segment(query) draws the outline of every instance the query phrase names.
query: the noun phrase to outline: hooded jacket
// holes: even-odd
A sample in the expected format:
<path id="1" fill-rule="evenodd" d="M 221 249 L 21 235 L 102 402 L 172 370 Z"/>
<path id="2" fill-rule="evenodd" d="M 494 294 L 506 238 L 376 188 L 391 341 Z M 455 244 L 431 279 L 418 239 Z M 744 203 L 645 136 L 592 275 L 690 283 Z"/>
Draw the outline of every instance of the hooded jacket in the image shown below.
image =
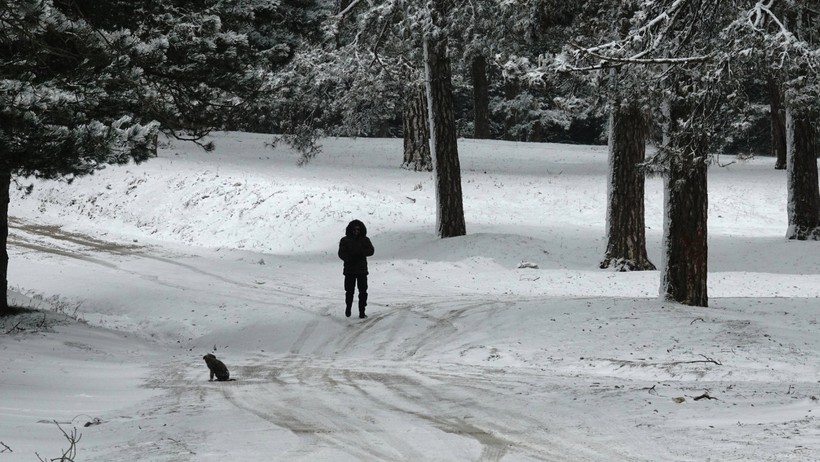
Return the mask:
<path id="1" fill-rule="evenodd" d="M 367 230 L 364 224 L 359 220 L 353 220 L 346 226 L 345 236 L 339 241 L 338 257 L 344 261 L 343 275 L 368 275 L 368 270 L 366 257 L 374 255 L 374 248 L 369 238 L 366 236 Z M 360 229 L 359 235 L 355 235 L 353 229 L 358 226 Z"/>

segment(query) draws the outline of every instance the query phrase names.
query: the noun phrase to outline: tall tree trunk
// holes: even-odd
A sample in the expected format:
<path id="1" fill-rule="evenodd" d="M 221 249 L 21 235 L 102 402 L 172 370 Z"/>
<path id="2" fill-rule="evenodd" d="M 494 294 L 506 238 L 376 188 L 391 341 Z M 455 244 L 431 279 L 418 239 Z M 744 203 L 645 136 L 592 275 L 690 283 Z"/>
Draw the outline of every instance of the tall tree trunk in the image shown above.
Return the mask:
<path id="1" fill-rule="evenodd" d="M 433 165 L 430 152 L 428 112 L 427 105 L 426 90 L 424 86 L 420 85 L 410 89 L 409 94 L 404 102 L 403 115 L 404 160 L 401 168 L 417 171 L 433 171 Z"/>
<path id="2" fill-rule="evenodd" d="M 786 132 L 786 121 L 784 99 L 784 91 L 780 77 L 776 75 L 770 75 L 767 79 L 767 84 L 770 101 L 771 123 L 771 133 L 772 153 L 776 159 L 775 164 L 775 169 L 781 170 L 786 168 L 787 161 Z"/>
<path id="3" fill-rule="evenodd" d="M 668 160 L 668 172 L 664 179 L 664 200 L 665 210 L 663 239 L 664 253 L 660 292 L 664 299 L 695 306 L 708 306 L 707 283 L 708 256 L 707 237 L 708 198 L 707 190 L 708 148 L 704 134 L 673 132 L 666 142 L 671 153 Z M 668 120 L 676 121 L 675 113 L 688 116 L 685 108 L 677 108 L 674 112 L 666 107 Z"/>
<path id="4" fill-rule="evenodd" d="M 609 177 L 607 219 L 607 235 L 608 243 L 604 258 L 600 264 L 601 268 L 612 268 L 622 271 L 645 270 L 654 270 L 655 266 L 649 261 L 646 249 L 644 190 L 645 182 L 644 175 L 639 166 L 645 159 L 645 145 L 648 129 L 645 119 L 639 106 L 631 105 L 623 107 L 615 103 L 610 113 L 609 132 Z"/>
<path id="5" fill-rule="evenodd" d="M 520 96 L 521 92 L 520 85 L 516 79 L 505 79 L 503 87 L 504 89 L 504 96 L 506 103 L 506 111 L 503 117 L 503 129 L 502 138 L 506 140 L 515 141 L 523 141 L 523 137 L 518 126 L 520 117 L 519 111 L 516 109 L 516 105 L 512 102 Z"/>
<path id="6" fill-rule="evenodd" d="M 486 58 L 480 55 L 474 57 L 471 62 L 471 71 L 473 86 L 474 134 L 474 139 L 490 139 L 489 103 L 489 82 L 487 76 Z"/>
<path id="7" fill-rule="evenodd" d="M 425 37 L 424 42 L 425 67 L 428 107 L 430 126 L 430 148 L 434 166 L 437 198 L 437 233 L 439 237 L 444 238 L 465 235 L 466 231 L 463 209 L 463 202 L 454 108 L 450 63 L 447 54 L 447 40 Z M 434 18 L 444 16 L 445 9 L 434 9 Z M 435 5 L 443 2 L 436 0 Z"/>
<path id="8" fill-rule="evenodd" d="M 787 238 L 801 240 L 820 240 L 820 190 L 818 182 L 817 151 L 817 127 L 818 117 L 813 114 L 799 113 L 788 109 L 786 115 L 787 137 L 787 153 L 788 223 Z"/>
<path id="9" fill-rule="evenodd" d="M 665 198 L 666 214 L 664 232 L 665 254 L 665 266 L 662 276 L 662 294 L 665 299 L 693 306 L 708 306 L 707 285 L 707 208 L 708 204 L 707 187 L 707 163 L 696 160 L 693 152 L 684 158 L 673 159 L 669 174 L 665 181 Z"/>
<path id="10" fill-rule="evenodd" d="M 2 280 L 2 297 L 0 300 L 0 314 L 5 314 L 8 310 L 8 263 L 9 259 L 8 255 L 7 246 L 9 223 L 8 209 L 10 200 L 10 195 L 11 175 L 9 171 L 0 171 L 0 245 L 2 245 L 2 255 L 0 255 L 0 280 Z"/>

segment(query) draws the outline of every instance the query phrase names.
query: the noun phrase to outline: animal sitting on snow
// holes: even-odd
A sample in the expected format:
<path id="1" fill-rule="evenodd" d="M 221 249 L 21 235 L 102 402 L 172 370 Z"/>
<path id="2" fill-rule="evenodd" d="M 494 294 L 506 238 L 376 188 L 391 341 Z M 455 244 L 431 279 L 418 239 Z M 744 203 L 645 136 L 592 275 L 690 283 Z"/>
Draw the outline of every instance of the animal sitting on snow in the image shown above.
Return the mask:
<path id="1" fill-rule="evenodd" d="M 215 355 L 209 353 L 203 356 L 203 360 L 204 359 L 210 372 L 210 381 L 214 380 L 215 375 L 218 381 L 229 381 L 229 373 L 228 369 L 224 363 L 215 357 Z"/>

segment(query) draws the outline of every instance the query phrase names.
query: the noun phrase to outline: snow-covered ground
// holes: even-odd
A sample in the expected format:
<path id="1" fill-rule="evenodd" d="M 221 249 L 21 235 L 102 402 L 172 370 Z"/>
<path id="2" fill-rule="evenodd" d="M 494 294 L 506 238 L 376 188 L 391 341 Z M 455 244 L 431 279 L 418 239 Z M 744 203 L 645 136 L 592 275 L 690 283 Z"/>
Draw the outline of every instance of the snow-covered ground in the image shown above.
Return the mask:
<path id="1" fill-rule="evenodd" d="M 619 273 L 596 268 L 603 255 L 607 164 L 605 147 L 461 140 L 459 145 L 468 236 L 436 239 L 433 174 L 401 170 L 401 139 L 327 139 L 322 154 L 306 167 L 296 167 L 296 154 L 284 148 L 269 149 L 265 135 L 218 133 L 213 154 L 179 142 L 166 145 L 157 158 L 139 166 L 112 167 L 73 182 L 36 182 L 32 194 L 12 193 L 9 282 L 14 302 L 57 312 L 0 319 L 0 461 L 57 457 L 68 445 L 59 428 L 80 433 L 77 460 L 92 461 L 346 461 L 820 461 L 820 336 L 818 332 L 820 265 L 817 242 L 787 242 L 785 173 L 772 169 L 772 158 L 741 161 L 723 157 L 710 171 L 709 266 L 710 308 L 682 306 L 658 300 L 659 272 Z M 335 253 L 346 224 L 355 217 L 365 222 L 377 252 L 370 260 L 370 319 L 344 318 L 341 264 Z M 660 265 L 662 179 L 648 178 L 646 202 L 649 256 Z M 211 351 L 228 365 L 235 382 L 210 382 L 202 356 Z M 517 268 L 524 261 L 539 268 Z"/>

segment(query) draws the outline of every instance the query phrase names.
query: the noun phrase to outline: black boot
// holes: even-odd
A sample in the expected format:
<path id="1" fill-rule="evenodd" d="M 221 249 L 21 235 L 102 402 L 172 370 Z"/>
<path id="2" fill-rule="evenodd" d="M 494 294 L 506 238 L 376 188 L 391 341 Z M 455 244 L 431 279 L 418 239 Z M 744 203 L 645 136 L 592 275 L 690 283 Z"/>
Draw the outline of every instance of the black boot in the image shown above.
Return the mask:
<path id="1" fill-rule="evenodd" d="M 351 307 L 352 306 L 348 305 L 345 310 L 345 315 L 346 317 L 350 317 L 351 315 Z"/>

